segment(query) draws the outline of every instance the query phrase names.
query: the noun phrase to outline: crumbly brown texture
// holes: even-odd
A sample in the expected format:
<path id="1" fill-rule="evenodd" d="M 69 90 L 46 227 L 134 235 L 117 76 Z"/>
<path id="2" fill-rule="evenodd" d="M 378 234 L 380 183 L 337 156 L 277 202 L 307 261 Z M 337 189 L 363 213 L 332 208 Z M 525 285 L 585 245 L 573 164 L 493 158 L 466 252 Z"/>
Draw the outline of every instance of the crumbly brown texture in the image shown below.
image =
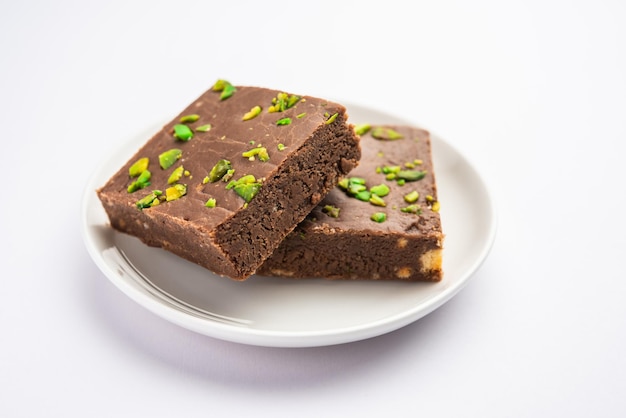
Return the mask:
<path id="1" fill-rule="evenodd" d="M 357 165 L 360 157 L 359 139 L 352 126 L 348 124 L 346 110 L 342 105 L 305 95 L 292 107 L 280 112 L 269 112 L 272 101 L 282 92 L 263 88 L 238 86 L 231 97 L 221 100 L 219 92 L 208 90 L 157 133 L 97 192 L 113 228 L 136 237 L 151 246 L 161 247 L 221 275 L 237 280 L 247 279 L 275 249 L 284 238 L 322 199 L 337 182 Z M 211 182 L 202 181 L 222 158 L 231 162 L 234 172 L 230 181 L 237 180 L 247 174 L 262 182 L 258 192 L 248 203 L 222 180 Z M 168 178 L 181 164 L 187 172 L 176 183 L 187 185 L 187 194 L 176 200 L 163 202 L 140 210 L 135 203 L 155 190 L 165 191 L 168 187 Z M 129 177 L 129 166 L 142 157 L 149 157 L 150 186 L 131 193 L 126 190 L 135 179 Z M 195 135 L 187 142 L 178 140 L 173 134 L 174 125 L 180 124 L 180 118 L 192 114 L 199 115 L 198 121 L 187 123 Z M 172 148 L 181 149 L 182 156 L 171 168 L 161 169 L 158 155 Z M 242 153 L 264 146 L 269 156 L 268 161 L 243 157 Z M 249 120 L 241 120 L 255 105 L 262 107 L 261 114 Z M 208 132 L 199 132 L 196 128 L 208 124 L 212 125 Z M 290 117 L 291 124 L 278 125 L 277 120 Z M 210 198 L 215 199 L 215 208 L 204 206 Z"/>
<path id="2" fill-rule="evenodd" d="M 440 281 L 442 277 L 442 262 L 443 236 L 437 197 L 437 190 L 431 153 L 430 132 L 409 126 L 388 126 L 402 135 L 403 139 L 389 140 L 375 139 L 372 135 L 374 128 L 360 138 L 363 155 L 359 165 L 349 174 L 349 178 L 359 177 L 365 180 L 368 187 L 384 184 L 390 188 L 389 194 L 383 197 L 386 207 L 378 206 L 356 199 L 340 187 L 334 188 L 311 213 L 281 244 L 273 254 L 256 272 L 261 275 L 301 278 L 356 279 L 422 281 Z M 382 168 L 400 166 L 405 170 L 424 170 L 426 174 L 423 179 L 399 185 L 396 180 L 387 180 Z M 379 223 L 370 220 L 371 215 L 377 212 L 386 213 L 386 221 Z M 414 191 L 419 192 L 419 197 L 415 203 L 406 202 L 404 196 Z M 419 213 L 407 213 L 402 211 L 411 205 L 419 205 Z M 339 217 L 333 217 L 330 207 L 339 209 Z"/>

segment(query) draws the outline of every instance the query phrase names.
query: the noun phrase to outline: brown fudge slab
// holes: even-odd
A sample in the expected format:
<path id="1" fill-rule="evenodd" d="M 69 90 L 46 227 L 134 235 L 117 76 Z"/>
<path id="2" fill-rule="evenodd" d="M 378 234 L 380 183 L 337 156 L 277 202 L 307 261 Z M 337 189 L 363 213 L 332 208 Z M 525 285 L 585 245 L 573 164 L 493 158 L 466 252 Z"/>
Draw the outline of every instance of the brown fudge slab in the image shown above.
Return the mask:
<path id="1" fill-rule="evenodd" d="M 337 183 L 338 179 L 357 165 L 360 157 L 359 138 L 348 123 L 345 109 L 342 105 L 317 98 L 305 96 L 292 107 L 280 112 L 269 112 L 273 99 L 282 92 L 263 88 L 236 86 L 236 92 L 230 97 L 221 101 L 220 93 L 209 89 L 144 144 L 97 193 L 114 229 L 133 235 L 149 245 L 163 248 L 221 275 L 237 280 L 247 279 L 275 249 L 284 238 Z M 204 179 L 220 159 L 229 160 L 235 172 L 230 181 L 249 175 L 263 180 L 257 195 L 248 203 L 223 181 L 203 183 Z M 187 194 L 177 200 L 169 201 L 141 210 L 136 206 L 136 202 L 156 189 L 165 192 L 169 175 L 181 165 L 190 173 L 177 182 L 187 186 Z M 129 167 L 142 156 L 150 159 L 148 170 L 152 173 L 150 186 L 132 193 L 126 191 L 130 183 Z M 200 115 L 198 120 L 189 124 L 195 135 L 186 143 L 173 136 L 173 126 L 180 123 L 180 117 L 192 114 Z M 182 149 L 182 157 L 169 169 L 161 169 L 158 155 L 172 148 Z M 261 145 L 267 149 L 270 159 L 264 163 L 257 158 L 252 161 L 241 154 Z M 247 121 L 241 118 L 255 106 L 261 106 L 263 110 L 259 115 Z M 291 124 L 278 126 L 277 120 L 290 117 Z M 212 124 L 208 132 L 200 132 L 195 129 L 206 124 Z M 210 208 L 204 205 L 211 198 L 216 199 L 216 207 Z"/>
<path id="2" fill-rule="evenodd" d="M 403 139 L 391 140 L 379 140 L 372 136 L 373 129 L 361 136 L 362 156 L 359 166 L 352 171 L 349 176 L 365 179 L 368 187 L 384 184 L 391 190 L 383 199 L 387 207 L 376 206 L 350 196 L 340 187 L 333 189 L 302 223 L 285 239 L 274 253 L 256 272 L 261 275 L 291 277 L 295 278 L 318 277 L 333 279 L 355 279 L 425 281 L 440 281 L 442 277 L 442 247 L 443 237 L 440 216 L 438 212 L 437 190 L 431 153 L 430 132 L 409 126 L 388 126 L 403 135 Z M 402 166 L 404 170 L 423 170 L 427 172 L 423 180 L 407 182 L 401 186 L 394 180 L 387 180 L 384 173 L 376 173 L 386 166 Z M 421 214 L 401 212 L 409 205 L 403 197 L 413 191 L 419 192 L 419 198 L 414 204 L 421 206 Z M 387 220 L 379 224 L 369 219 L 376 212 L 386 213 Z M 323 210 L 327 205 L 339 208 L 339 217 L 332 217 Z"/>

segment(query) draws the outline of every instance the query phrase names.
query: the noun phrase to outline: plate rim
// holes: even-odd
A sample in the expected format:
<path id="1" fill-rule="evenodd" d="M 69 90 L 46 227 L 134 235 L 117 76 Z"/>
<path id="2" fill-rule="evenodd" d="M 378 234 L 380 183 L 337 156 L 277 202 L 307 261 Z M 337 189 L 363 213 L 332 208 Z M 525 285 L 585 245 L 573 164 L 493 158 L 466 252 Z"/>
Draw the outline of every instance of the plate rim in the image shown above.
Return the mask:
<path id="1" fill-rule="evenodd" d="M 362 340 L 378 336 L 399 329 L 424 317 L 440 307 L 461 291 L 486 260 L 493 247 L 497 231 L 497 217 L 494 199 L 488 184 L 472 162 L 454 146 L 440 136 L 429 130 L 433 141 L 440 142 L 452 150 L 472 171 L 488 198 L 486 203 L 489 209 L 488 227 L 482 249 L 470 265 L 452 285 L 443 287 L 441 291 L 424 301 L 402 311 L 365 323 L 325 330 L 301 331 L 268 330 L 244 327 L 196 317 L 169 306 L 146 293 L 138 291 L 126 280 L 122 279 L 104 259 L 89 231 L 91 226 L 88 222 L 88 213 L 95 199 L 96 181 L 102 173 L 112 157 L 121 153 L 128 148 L 128 143 L 123 143 L 106 155 L 99 163 L 89 177 L 84 187 L 81 205 L 81 234 L 89 255 L 104 275 L 121 291 L 136 303 L 165 320 L 192 331 L 211 337 L 243 344 L 272 347 L 312 347 L 334 345 Z M 349 113 L 366 112 L 373 112 L 390 123 L 399 123 L 427 129 L 420 125 L 367 106 L 354 104 L 344 101 Z"/>

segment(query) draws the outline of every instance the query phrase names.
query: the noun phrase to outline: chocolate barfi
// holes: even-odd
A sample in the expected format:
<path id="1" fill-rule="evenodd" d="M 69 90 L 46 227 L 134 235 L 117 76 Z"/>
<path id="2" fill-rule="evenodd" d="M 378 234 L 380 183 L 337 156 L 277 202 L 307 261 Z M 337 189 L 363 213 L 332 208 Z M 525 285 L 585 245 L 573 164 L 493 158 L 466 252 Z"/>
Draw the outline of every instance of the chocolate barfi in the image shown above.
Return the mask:
<path id="1" fill-rule="evenodd" d="M 219 275 L 238 280 L 248 279 L 286 236 L 358 162 L 360 155 L 359 138 L 348 121 L 345 106 L 325 100 L 257 87 L 235 86 L 221 79 L 167 124 L 141 147 L 97 192 L 113 228 L 136 237 L 148 245 L 164 248 Z"/>
<path id="2" fill-rule="evenodd" d="M 358 167 L 342 180 L 295 230 L 285 239 L 274 253 L 257 271 L 259 275 L 301 278 L 354 279 L 422 281 L 440 281 L 442 277 L 442 252 L 443 238 L 429 132 L 425 130 L 409 126 L 374 126 L 364 125 L 356 127 L 361 136 L 362 158 Z"/>

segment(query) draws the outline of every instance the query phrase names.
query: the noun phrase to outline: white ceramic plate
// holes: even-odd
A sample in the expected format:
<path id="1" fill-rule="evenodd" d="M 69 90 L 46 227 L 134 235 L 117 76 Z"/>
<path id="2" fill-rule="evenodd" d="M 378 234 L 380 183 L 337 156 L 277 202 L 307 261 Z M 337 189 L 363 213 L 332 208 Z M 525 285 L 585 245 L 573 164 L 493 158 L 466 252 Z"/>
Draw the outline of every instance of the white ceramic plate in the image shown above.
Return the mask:
<path id="1" fill-rule="evenodd" d="M 496 225 L 493 205 L 487 189 L 477 172 L 463 156 L 441 138 L 433 136 L 433 157 L 436 170 L 443 228 L 446 235 L 444 254 L 444 280 L 439 283 L 415 283 L 358 281 L 294 280 L 254 276 L 243 282 L 238 282 L 214 275 L 208 271 L 160 249 L 147 247 L 138 240 L 112 230 L 95 192 L 119 167 L 120 161 L 126 161 L 150 135 L 130 139 L 122 148 L 106 159 L 87 184 L 83 201 L 82 216 L 83 235 L 88 250 L 97 265 L 110 280 L 130 298 L 159 316 L 188 329 L 213 337 L 236 342 L 262 346 L 293 347 L 321 346 L 350 342 L 377 336 L 395 330 L 421 318 L 442 305 L 460 291 L 489 253 L 495 236 Z M 409 123 L 371 109 L 347 105 L 352 123 Z"/>

